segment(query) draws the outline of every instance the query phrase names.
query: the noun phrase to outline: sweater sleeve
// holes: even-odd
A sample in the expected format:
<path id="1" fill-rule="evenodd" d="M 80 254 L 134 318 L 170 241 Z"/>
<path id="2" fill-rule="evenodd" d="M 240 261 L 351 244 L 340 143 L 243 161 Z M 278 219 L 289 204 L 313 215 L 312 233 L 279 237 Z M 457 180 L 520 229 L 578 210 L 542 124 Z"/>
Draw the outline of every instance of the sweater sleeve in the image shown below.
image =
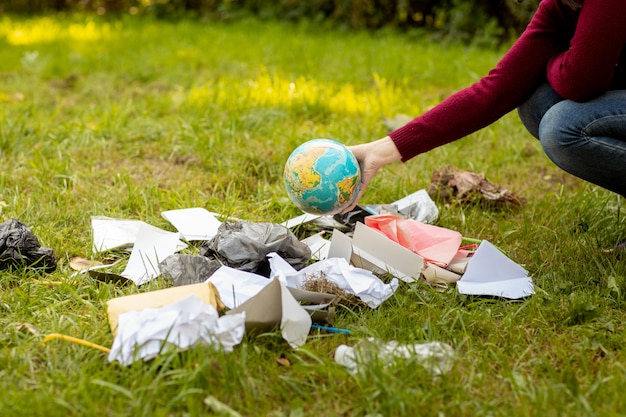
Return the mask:
<path id="1" fill-rule="evenodd" d="M 469 87 L 454 94 L 421 116 L 389 134 L 402 156 L 402 161 L 406 161 L 419 154 L 466 136 L 494 122 L 523 103 L 546 78 L 546 67 L 551 58 L 567 49 L 575 27 L 575 13 L 561 4 L 560 0 L 543 0 L 525 31 L 495 67 L 484 77 Z"/>
<path id="2" fill-rule="evenodd" d="M 615 70 L 626 42 L 626 0 L 585 0 L 582 7 L 576 28 L 568 49 L 558 54 L 550 60 L 547 70 L 548 81 L 557 93 L 565 98 L 581 102 L 587 101 L 607 91 L 612 83 L 615 74 Z"/>

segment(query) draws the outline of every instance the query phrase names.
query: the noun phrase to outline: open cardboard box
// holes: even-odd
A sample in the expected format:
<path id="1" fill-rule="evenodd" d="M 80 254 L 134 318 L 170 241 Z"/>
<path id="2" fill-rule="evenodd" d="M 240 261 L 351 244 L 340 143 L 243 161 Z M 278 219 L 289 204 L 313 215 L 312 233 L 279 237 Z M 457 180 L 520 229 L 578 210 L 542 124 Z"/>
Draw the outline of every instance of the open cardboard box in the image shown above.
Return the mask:
<path id="1" fill-rule="evenodd" d="M 460 279 L 460 275 L 427 262 L 419 255 L 386 237 L 381 233 L 359 222 L 357 222 L 352 239 L 338 230 L 334 230 L 328 252 L 328 257 L 340 257 L 346 259 L 354 266 L 369 270 L 375 273 L 389 273 L 401 280 L 408 282 L 419 281 L 421 277 L 432 283 L 444 283 L 455 282 Z"/>

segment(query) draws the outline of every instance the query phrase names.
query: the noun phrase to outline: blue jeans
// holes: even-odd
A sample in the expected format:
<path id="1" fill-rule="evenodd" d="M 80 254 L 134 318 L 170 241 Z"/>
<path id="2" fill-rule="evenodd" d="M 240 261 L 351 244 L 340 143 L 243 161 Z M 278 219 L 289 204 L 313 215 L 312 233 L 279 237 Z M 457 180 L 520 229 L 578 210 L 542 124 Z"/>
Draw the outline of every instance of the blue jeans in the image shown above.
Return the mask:
<path id="1" fill-rule="evenodd" d="M 543 84 L 518 110 L 519 117 L 524 125 L 532 135 L 539 139 L 546 154 L 560 168 L 582 179 L 622 195 L 626 197 L 626 90 L 612 90 L 591 101 L 581 103 L 562 99 L 548 84 Z"/>

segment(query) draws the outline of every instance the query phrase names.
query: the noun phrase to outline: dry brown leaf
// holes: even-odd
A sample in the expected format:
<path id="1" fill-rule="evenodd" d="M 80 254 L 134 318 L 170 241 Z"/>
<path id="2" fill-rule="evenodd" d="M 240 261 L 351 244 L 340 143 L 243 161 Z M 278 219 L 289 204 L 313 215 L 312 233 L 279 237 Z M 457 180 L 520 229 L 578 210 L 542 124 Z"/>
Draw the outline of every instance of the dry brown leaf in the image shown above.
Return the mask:
<path id="1" fill-rule="evenodd" d="M 277 360 L 275 361 L 279 364 L 278 365 L 287 367 L 291 366 L 290 360 L 284 357 L 279 357 L 275 359 Z"/>
<path id="2" fill-rule="evenodd" d="M 432 198 L 439 198 L 445 201 L 472 202 L 479 200 L 501 204 L 510 204 L 519 206 L 524 204 L 525 199 L 509 191 L 500 185 L 494 184 L 487 180 L 484 175 L 468 171 L 463 171 L 448 165 L 433 174 L 428 193 Z"/>
<path id="3" fill-rule="evenodd" d="M 22 331 L 27 332 L 35 336 L 39 336 L 40 332 L 37 327 L 29 323 L 24 322 L 16 326 L 16 330 L 22 332 Z"/>
<path id="4" fill-rule="evenodd" d="M 93 266 L 104 265 L 100 262 L 95 260 L 89 260 L 85 258 L 76 256 L 78 257 L 74 257 L 70 260 L 69 264 L 72 269 L 76 271 L 81 271 L 89 268 Z"/>

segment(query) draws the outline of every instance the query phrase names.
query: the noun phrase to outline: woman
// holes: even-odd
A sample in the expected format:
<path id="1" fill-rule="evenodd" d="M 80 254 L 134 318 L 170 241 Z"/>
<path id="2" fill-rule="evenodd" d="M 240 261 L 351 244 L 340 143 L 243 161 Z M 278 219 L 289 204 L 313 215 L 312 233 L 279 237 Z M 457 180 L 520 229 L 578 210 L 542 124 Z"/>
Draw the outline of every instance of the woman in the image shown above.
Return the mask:
<path id="1" fill-rule="evenodd" d="M 359 198 L 377 171 L 386 164 L 400 160 L 405 162 L 419 154 L 463 137 L 492 123 L 516 108 L 523 123 L 532 134 L 539 139 L 547 155 L 562 169 L 585 180 L 625 196 L 626 194 L 626 0 L 543 0 L 525 31 L 490 73 L 471 86 L 456 93 L 426 113 L 379 140 L 350 147 L 362 167 L 362 181 Z"/>

